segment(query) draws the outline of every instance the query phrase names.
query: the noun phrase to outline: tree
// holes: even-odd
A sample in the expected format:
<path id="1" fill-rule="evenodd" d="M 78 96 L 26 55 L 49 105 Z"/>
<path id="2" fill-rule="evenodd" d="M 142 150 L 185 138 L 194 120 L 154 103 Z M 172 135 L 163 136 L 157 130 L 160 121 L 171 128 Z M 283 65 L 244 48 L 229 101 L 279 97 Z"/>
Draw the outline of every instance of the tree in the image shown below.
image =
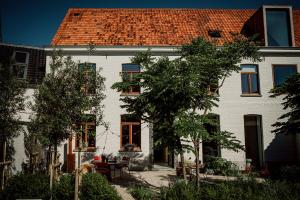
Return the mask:
<path id="1" fill-rule="evenodd" d="M 95 119 L 97 125 L 105 125 L 103 118 L 103 107 L 102 102 L 105 97 L 103 92 L 104 88 L 104 78 L 101 74 L 101 68 L 96 69 L 96 67 L 90 63 L 76 63 L 69 57 L 65 57 L 60 54 L 60 52 L 54 51 L 50 65 L 51 71 L 45 77 L 41 85 L 40 84 L 34 94 L 34 102 L 31 106 L 34 113 L 31 117 L 30 132 L 37 136 L 41 142 L 50 149 L 54 147 L 54 163 L 56 163 L 57 153 L 57 147 L 74 133 L 80 138 L 82 133 L 82 122 L 89 120 L 92 114 Z M 79 152 L 84 145 L 81 143 Z"/>
<path id="2" fill-rule="evenodd" d="M 143 73 L 134 76 L 131 82 L 124 83 L 122 82 L 115 83 L 112 87 L 120 91 L 134 85 L 138 85 L 143 89 L 143 93 L 135 97 L 125 97 L 121 99 L 125 104 L 123 107 L 129 112 L 141 117 L 159 127 L 157 134 L 159 138 L 174 149 L 179 149 L 182 154 L 181 159 L 183 164 L 183 153 L 184 147 L 180 140 L 181 135 L 176 132 L 173 125 L 176 118 L 181 112 L 185 112 L 190 110 L 194 112 L 202 112 L 204 116 L 214 107 L 217 106 L 217 102 L 219 98 L 217 94 L 219 88 L 223 86 L 225 79 L 229 77 L 232 73 L 240 70 L 239 63 L 244 59 L 248 59 L 254 62 L 260 61 L 260 56 L 258 48 L 252 38 L 249 39 L 239 35 L 233 35 L 231 42 L 225 43 L 222 47 L 218 47 L 215 43 L 209 42 L 202 38 L 195 39 L 190 44 L 184 45 L 180 48 L 178 53 L 180 57 L 173 60 L 163 57 L 158 58 L 154 61 L 149 52 L 144 53 L 140 53 L 131 61 L 141 65 Z M 197 170 L 199 165 L 199 159 L 197 156 L 196 160 Z M 200 139 L 198 138 L 195 143 L 200 144 Z"/>
<path id="3" fill-rule="evenodd" d="M 289 111 L 278 118 L 279 121 L 273 124 L 272 126 L 276 128 L 272 132 L 280 134 L 299 134 L 300 132 L 300 73 L 298 73 L 290 77 L 281 85 L 271 90 L 272 94 L 271 97 L 276 97 L 282 95 L 286 95 L 283 99 L 284 102 L 282 103 L 284 110 L 288 110 Z"/>
<path id="4" fill-rule="evenodd" d="M 0 151 L 2 155 L 1 156 L 3 160 L 0 161 L 3 165 L 0 166 L 1 170 L 1 185 L 3 190 L 4 182 L 4 169 L 6 165 L 5 161 L 9 160 L 12 161 L 13 157 L 14 150 L 13 145 L 13 139 L 18 136 L 19 132 L 22 131 L 22 124 L 20 123 L 20 119 L 17 115 L 20 111 L 24 110 L 25 105 L 24 104 L 25 97 L 24 94 L 26 90 L 26 81 L 19 79 L 17 79 L 8 63 L 0 64 L 0 142 L 2 149 Z"/>
<path id="5" fill-rule="evenodd" d="M 203 143 L 205 141 L 210 142 L 214 142 L 220 147 L 225 149 L 229 149 L 235 151 L 244 150 L 244 147 L 239 140 L 237 140 L 235 136 L 231 133 L 226 131 L 221 131 L 219 125 L 217 121 L 212 114 L 208 114 L 202 115 L 195 112 L 187 112 L 189 111 L 180 113 L 176 119 L 174 124 L 175 128 L 175 132 L 179 135 L 181 135 L 185 142 L 187 142 L 189 148 L 194 154 L 196 159 L 196 163 L 199 162 L 199 151 L 200 143 Z M 196 176 L 197 184 L 199 180 L 198 176 L 199 172 L 199 164 L 196 167 Z M 192 145 L 188 144 L 192 143 Z"/>
<path id="6" fill-rule="evenodd" d="M 202 116 L 196 117 L 200 124 L 194 124 L 201 129 L 197 132 L 193 132 L 193 138 L 192 140 L 195 147 L 196 159 L 196 178 L 199 182 L 199 145 L 201 139 L 213 139 L 218 142 L 223 142 L 231 147 L 237 147 L 238 150 L 242 148 L 228 132 L 218 132 L 220 133 L 215 135 L 218 137 L 213 138 L 209 135 L 203 126 L 203 122 L 209 123 L 210 119 L 206 117 L 210 110 L 211 111 L 213 107 L 218 107 L 217 103 L 219 100 L 218 92 L 225 82 L 226 78 L 230 77 L 233 72 L 239 72 L 240 68 L 239 64 L 243 59 L 247 59 L 253 62 L 261 61 L 261 55 L 259 52 L 255 42 L 254 43 L 255 37 L 249 38 L 245 38 L 244 36 L 233 34 L 231 42 L 226 42 L 222 47 L 218 47 L 217 45 L 202 38 L 195 39 L 189 44 L 183 46 L 180 51 L 181 58 L 185 63 L 183 66 L 187 73 L 184 78 L 186 79 L 185 84 L 186 96 L 187 96 L 185 105 L 189 105 L 184 111 L 192 110 L 194 112 L 199 112 Z M 194 118 L 192 114 L 190 117 Z"/>

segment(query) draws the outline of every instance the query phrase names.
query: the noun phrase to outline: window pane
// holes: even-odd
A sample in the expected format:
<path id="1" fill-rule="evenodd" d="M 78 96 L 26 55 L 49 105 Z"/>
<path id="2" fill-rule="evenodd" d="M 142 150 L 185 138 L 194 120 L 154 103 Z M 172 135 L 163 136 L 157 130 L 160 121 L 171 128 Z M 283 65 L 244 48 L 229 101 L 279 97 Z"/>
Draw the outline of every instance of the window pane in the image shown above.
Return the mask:
<path id="1" fill-rule="evenodd" d="M 251 82 L 252 86 L 251 84 L 251 93 L 259 93 L 258 89 L 258 85 L 257 74 L 250 74 Z"/>
<path id="2" fill-rule="evenodd" d="M 132 144 L 134 144 L 139 147 L 141 146 L 141 125 L 132 125 Z"/>
<path id="3" fill-rule="evenodd" d="M 122 70 L 123 72 L 130 71 L 140 72 L 140 66 L 136 64 L 122 64 Z"/>
<path id="4" fill-rule="evenodd" d="M 274 68 L 274 85 L 277 86 L 278 86 L 285 82 L 285 81 L 288 77 L 297 73 L 297 71 L 296 66 L 292 65 L 286 65 L 282 66 L 278 65 L 275 65 Z"/>
<path id="5" fill-rule="evenodd" d="M 129 144 L 129 130 L 130 132 L 129 127 L 129 125 L 122 125 L 122 146 L 126 146 L 124 145 Z"/>
<path id="6" fill-rule="evenodd" d="M 14 76 L 16 76 L 17 78 L 21 78 L 19 79 L 25 78 L 25 74 L 26 66 L 18 65 L 13 65 L 13 72 Z"/>
<path id="7" fill-rule="evenodd" d="M 27 53 L 21 52 L 15 52 L 15 62 L 20 63 L 26 63 L 26 61 Z"/>
<path id="8" fill-rule="evenodd" d="M 249 93 L 250 88 L 249 87 L 248 78 L 248 74 L 241 74 L 242 88 L 242 93 Z"/>
<path id="9" fill-rule="evenodd" d="M 96 130 L 94 125 L 88 125 L 88 131 L 87 129 L 88 133 L 87 132 L 88 136 L 88 147 L 94 147 L 96 146 L 95 143 Z"/>
<path id="10" fill-rule="evenodd" d="M 289 14 L 288 10 L 268 9 L 266 14 L 267 28 L 268 46 L 290 46 L 291 44 L 290 21 Z"/>
<path id="11" fill-rule="evenodd" d="M 257 72 L 257 66 L 255 65 L 242 65 L 241 67 L 241 71 L 244 72 L 250 72 L 254 73 Z"/>

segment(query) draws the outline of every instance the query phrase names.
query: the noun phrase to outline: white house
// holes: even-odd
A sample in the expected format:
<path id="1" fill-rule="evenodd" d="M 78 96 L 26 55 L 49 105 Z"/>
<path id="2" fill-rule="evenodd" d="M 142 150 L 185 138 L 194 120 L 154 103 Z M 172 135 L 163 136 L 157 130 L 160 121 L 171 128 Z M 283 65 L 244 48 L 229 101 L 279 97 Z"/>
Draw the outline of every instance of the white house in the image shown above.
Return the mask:
<path id="1" fill-rule="evenodd" d="M 260 168 L 266 165 L 295 164 L 300 160 L 300 149 L 298 136 L 274 135 L 272 125 L 284 112 L 281 105 L 281 98 L 269 98 L 270 90 L 276 85 L 280 84 L 290 75 L 300 71 L 300 10 L 287 6 L 264 6 L 257 10 L 227 9 L 102 9 L 69 9 L 54 37 L 49 47 L 45 48 L 47 53 L 46 64 L 46 74 L 50 69 L 49 65 L 51 54 L 54 46 L 61 49 L 64 55 L 72 56 L 74 61 L 87 62 L 103 68 L 102 73 L 105 78 L 106 94 L 104 113 L 106 121 L 111 125 L 107 132 L 103 127 L 96 127 L 92 121 L 86 124 L 84 140 L 88 143 L 89 148 L 81 157 L 82 163 L 89 161 L 94 155 L 109 154 L 128 154 L 144 168 L 156 162 L 163 162 L 173 166 L 175 158 L 164 148 L 154 151 L 151 125 L 137 119 L 125 118 L 126 111 L 120 108 L 122 95 L 138 95 L 141 91 L 137 88 L 133 88 L 129 91 L 122 93 L 111 89 L 112 84 L 121 80 L 120 72 L 135 73 L 140 72 L 139 66 L 130 63 L 130 58 L 140 51 L 146 51 L 149 47 L 154 56 L 168 56 L 175 59 L 177 48 L 189 42 L 194 38 L 201 36 L 207 39 L 216 41 L 220 46 L 225 42 L 230 40 L 231 32 L 241 33 L 248 36 L 258 33 L 262 45 L 260 49 L 264 57 L 263 61 L 255 64 L 243 59 L 240 73 L 235 73 L 225 81 L 224 85 L 219 92 L 220 98 L 219 107 L 213 111 L 219 119 L 221 130 L 226 130 L 234 133 L 237 138 L 246 146 L 246 151 L 237 153 L 219 148 L 213 143 L 203 143 L 200 160 L 204 160 L 206 155 L 217 155 L 234 162 L 243 168 L 247 158 L 252 160 L 254 166 Z M 67 163 L 67 168 L 72 169 L 77 161 L 76 152 L 76 138 L 72 137 L 60 149 L 62 162 Z M 89 56 L 87 49 L 89 42 L 96 45 L 95 51 Z M 124 146 L 131 143 L 136 147 L 130 152 L 126 152 Z M 92 138 L 88 136 L 89 131 L 96 129 L 96 137 Z M 187 159 L 194 160 L 193 155 L 187 155 Z"/>

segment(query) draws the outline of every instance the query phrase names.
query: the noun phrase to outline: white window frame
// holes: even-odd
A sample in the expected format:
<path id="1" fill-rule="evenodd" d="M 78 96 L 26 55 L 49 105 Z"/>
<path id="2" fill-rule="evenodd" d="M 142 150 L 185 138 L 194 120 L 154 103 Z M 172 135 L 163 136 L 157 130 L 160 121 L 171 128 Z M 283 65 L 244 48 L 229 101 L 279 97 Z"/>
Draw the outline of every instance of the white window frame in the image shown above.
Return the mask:
<path id="1" fill-rule="evenodd" d="M 12 61 L 13 59 L 12 67 L 15 66 L 25 66 L 23 77 L 24 78 L 18 78 L 21 79 L 26 79 L 27 75 L 28 66 L 29 60 L 29 52 L 19 51 L 14 51 L 13 54 L 12 59 L 13 57 Z M 17 53 L 25 53 L 26 55 L 26 59 L 25 63 L 16 62 L 15 58 L 16 54 Z"/>
<path id="2" fill-rule="evenodd" d="M 292 6 L 278 6 L 266 5 L 264 6 L 263 7 L 263 18 L 264 30 L 265 46 L 268 47 L 269 47 L 268 42 L 267 30 L 267 26 L 266 15 L 267 9 L 285 9 L 289 11 L 290 25 L 291 37 L 291 41 L 292 43 L 290 47 L 295 47 L 294 31 L 293 14 L 292 10 Z"/>

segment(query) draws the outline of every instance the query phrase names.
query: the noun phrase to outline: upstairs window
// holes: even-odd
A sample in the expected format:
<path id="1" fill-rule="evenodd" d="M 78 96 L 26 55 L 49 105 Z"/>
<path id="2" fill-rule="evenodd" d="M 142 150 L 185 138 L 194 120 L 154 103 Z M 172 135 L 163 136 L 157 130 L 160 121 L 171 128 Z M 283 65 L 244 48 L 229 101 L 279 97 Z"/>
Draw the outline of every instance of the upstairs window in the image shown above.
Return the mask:
<path id="1" fill-rule="evenodd" d="M 94 63 L 80 63 L 79 65 L 79 69 L 82 70 L 83 73 L 84 83 L 82 87 L 83 92 L 87 95 L 90 95 L 95 94 L 96 90 L 95 78 L 96 68 L 96 64 Z"/>
<path id="2" fill-rule="evenodd" d="M 93 150 L 96 146 L 96 123 L 96 119 L 95 115 L 85 115 L 85 117 L 86 119 L 78 125 L 78 129 L 79 128 L 81 133 L 76 135 L 76 140 L 75 147 L 78 149 L 81 141 L 82 147 L 84 149 L 89 150 Z"/>
<path id="3" fill-rule="evenodd" d="M 141 120 L 136 118 L 135 118 L 131 115 L 125 114 L 127 115 L 121 115 L 121 150 L 126 150 L 126 146 L 128 145 L 132 145 L 132 150 L 140 150 L 141 146 Z"/>
<path id="4" fill-rule="evenodd" d="M 131 63 L 129 64 L 122 64 L 122 72 L 123 82 L 132 82 L 135 74 L 141 73 L 140 72 L 140 66 L 136 64 L 131 64 Z M 127 90 L 123 90 L 122 93 L 125 94 L 140 94 L 140 86 L 138 84 L 139 81 L 136 81 L 136 85 L 132 84 Z"/>
<path id="5" fill-rule="evenodd" d="M 273 65 L 273 73 L 274 83 L 274 87 L 280 86 L 282 84 L 291 76 L 297 73 L 297 66 L 295 65 Z"/>
<path id="6" fill-rule="evenodd" d="M 266 20 L 267 38 L 268 46 L 292 46 L 291 26 L 291 22 L 290 18 L 289 9 L 268 8 L 266 10 Z"/>
<path id="7" fill-rule="evenodd" d="M 242 90 L 242 94 L 245 95 L 258 94 L 260 93 L 259 89 L 258 66 L 256 65 L 241 65 L 241 76 Z"/>
<path id="8" fill-rule="evenodd" d="M 12 70 L 14 75 L 19 79 L 26 79 L 27 73 L 28 64 L 29 60 L 29 53 L 25 52 L 15 51 L 13 54 L 13 59 Z"/>

